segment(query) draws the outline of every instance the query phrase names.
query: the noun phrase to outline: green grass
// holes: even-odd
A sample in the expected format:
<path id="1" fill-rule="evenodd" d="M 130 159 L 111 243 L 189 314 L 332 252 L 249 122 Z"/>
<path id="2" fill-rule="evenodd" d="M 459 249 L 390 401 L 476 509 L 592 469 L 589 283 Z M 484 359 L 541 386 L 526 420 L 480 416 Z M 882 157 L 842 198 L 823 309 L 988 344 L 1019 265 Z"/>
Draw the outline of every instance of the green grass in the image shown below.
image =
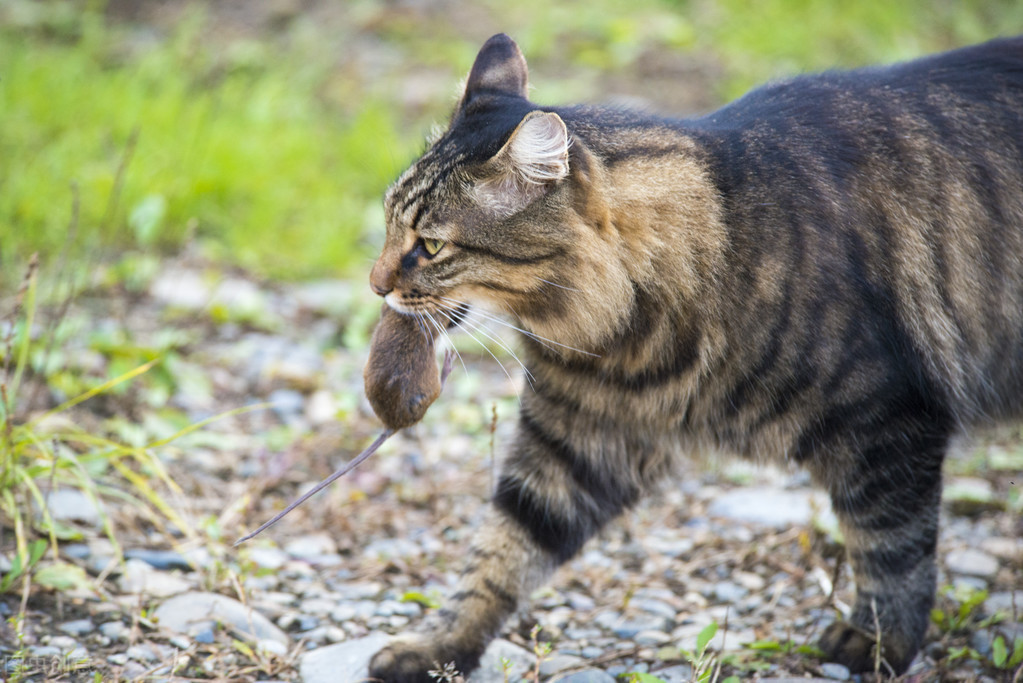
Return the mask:
<path id="1" fill-rule="evenodd" d="M 602 99 L 603 76 L 626 71 L 646 50 L 667 50 L 690 54 L 699 63 L 719 65 L 718 95 L 723 101 L 764 80 L 806 70 L 895 60 L 1023 30 L 1023 5 L 1013 0 L 831 2 L 820 0 L 640 0 L 624 5 L 610 1 L 552 3 L 541 0 L 472 3 L 490 22 L 458 20 L 468 4 L 447 15 L 409 16 L 377 0 L 356 2 L 346 25 L 326 29 L 301 20 L 285 34 L 255 39 L 208 40 L 203 13 L 197 11 L 166 34 L 141 32 L 109 21 L 78 3 L 13 0 L 0 11 L 0 201 L 0 270 L 9 285 L 32 251 L 42 251 L 44 270 L 68 238 L 74 183 L 81 197 L 78 253 L 115 253 L 128 249 L 173 251 L 193 237 L 208 256 L 272 277 L 300 278 L 361 272 L 381 234 L 380 195 L 419 147 L 423 131 L 451 105 L 449 91 L 418 107 L 403 102 L 409 70 L 421 65 L 450 72 L 451 92 L 491 28 L 510 32 L 545 78 L 536 78 L 535 98 L 547 102 Z M 368 36 L 395 61 L 367 78 L 338 69 L 334 56 Z"/>
<path id="2" fill-rule="evenodd" d="M 4 271 L 16 268 L 33 249 L 55 254 L 66 238 L 74 183 L 81 194 L 81 231 L 87 248 L 117 249 L 177 246 L 192 233 L 220 259 L 274 276 L 339 273 L 367 251 L 358 244 L 383 188 L 411 155 L 412 144 L 402 141 L 393 111 L 379 101 L 363 100 L 349 113 L 328 105 L 318 93 L 327 76 L 319 67 L 279 57 L 257 44 L 241 44 L 216 55 L 199 40 L 198 21 L 183 26 L 171 40 L 124 53 L 123 39 L 98 17 L 84 17 L 66 40 L 50 40 L 8 29 L 0 33 L 0 110 L 5 114 L 0 133 L 0 220 Z"/>

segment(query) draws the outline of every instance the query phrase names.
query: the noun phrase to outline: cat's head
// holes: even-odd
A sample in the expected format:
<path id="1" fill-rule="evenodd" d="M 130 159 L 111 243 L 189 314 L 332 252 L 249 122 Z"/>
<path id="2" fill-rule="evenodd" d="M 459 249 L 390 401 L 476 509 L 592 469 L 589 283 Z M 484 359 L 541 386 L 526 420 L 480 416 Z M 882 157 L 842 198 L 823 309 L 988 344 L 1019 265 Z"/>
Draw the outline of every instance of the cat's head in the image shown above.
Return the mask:
<path id="1" fill-rule="evenodd" d="M 535 105 L 527 99 L 528 75 L 525 59 L 516 44 L 505 34 L 492 37 L 480 50 L 448 128 L 390 188 L 385 197 L 386 242 L 370 276 L 371 288 L 398 312 L 424 314 L 445 325 L 471 305 L 515 316 L 525 327 L 579 340 L 563 321 L 573 295 L 592 285 L 593 268 L 583 268 L 585 260 L 602 260 L 598 245 L 588 245 L 594 231 L 580 211 L 584 185 L 590 182 L 587 153 L 575 144 L 562 118 L 552 110 Z"/>

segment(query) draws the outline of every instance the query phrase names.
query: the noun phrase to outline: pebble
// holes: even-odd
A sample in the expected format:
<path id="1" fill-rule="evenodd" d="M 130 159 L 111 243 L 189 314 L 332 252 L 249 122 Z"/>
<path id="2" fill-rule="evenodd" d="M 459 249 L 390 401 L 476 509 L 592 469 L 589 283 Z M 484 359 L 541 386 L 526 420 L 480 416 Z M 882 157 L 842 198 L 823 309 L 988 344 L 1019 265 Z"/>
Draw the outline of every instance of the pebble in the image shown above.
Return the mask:
<path id="1" fill-rule="evenodd" d="M 787 528 L 793 525 L 808 525 L 813 519 L 815 514 L 823 519 L 833 517 L 827 497 L 822 492 L 807 490 L 790 491 L 770 488 L 744 487 L 717 496 L 708 507 L 708 514 L 713 517 L 719 517 L 781 529 Z"/>
<path id="2" fill-rule="evenodd" d="M 388 642 L 389 638 L 386 634 L 375 633 L 365 637 L 315 649 L 306 653 L 301 657 L 299 665 L 300 676 L 303 683 L 336 683 L 340 681 L 358 681 L 368 678 L 368 665 L 370 657 Z"/>
<path id="3" fill-rule="evenodd" d="M 317 558 L 324 555 L 336 554 L 337 546 L 332 537 L 326 533 L 316 533 L 299 536 L 285 544 L 284 551 L 291 557 L 305 560 L 311 558 Z"/>
<path id="4" fill-rule="evenodd" d="M 290 641 L 289 637 L 262 614 L 229 597 L 212 593 L 192 592 L 175 596 L 167 600 L 157 607 L 153 614 L 160 627 L 191 636 L 198 641 L 201 632 L 213 628 L 211 624 L 221 622 L 242 633 L 249 634 L 259 639 L 272 639 L 287 645 Z"/>
<path id="5" fill-rule="evenodd" d="M 842 664 L 831 662 L 821 664 L 819 668 L 822 675 L 827 679 L 843 681 L 849 680 L 851 676 L 850 671 L 847 667 Z"/>
<path id="6" fill-rule="evenodd" d="M 59 630 L 72 636 L 79 637 L 89 634 L 95 630 L 95 626 L 91 619 L 79 619 L 62 623 L 58 626 Z"/>
<path id="7" fill-rule="evenodd" d="M 125 653 L 129 659 L 141 662 L 153 662 L 158 660 L 161 656 L 148 644 L 138 644 L 128 647 Z"/>
<path id="8" fill-rule="evenodd" d="M 168 570 L 177 569 L 185 571 L 192 571 L 193 567 L 187 559 L 177 552 L 166 550 L 132 549 L 128 549 L 124 551 L 124 559 L 136 559 L 144 562 L 157 569 L 164 570 Z"/>
<path id="9" fill-rule="evenodd" d="M 950 572 L 959 574 L 987 579 L 991 579 L 997 574 L 999 567 L 998 560 L 985 552 L 972 548 L 967 548 L 950 552 L 945 557 L 945 565 Z"/>
<path id="10" fill-rule="evenodd" d="M 151 597 L 166 597 L 186 592 L 192 589 L 192 584 L 178 575 L 156 569 L 147 562 L 139 559 L 128 559 L 125 563 L 123 572 L 119 580 L 121 591 L 125 593 L 138 594 L 144 594 Z"/>
<path id="11" fill-rule="evenodd" d="M 102 525 L 103 513 L 98 503 L 80 490 L 72 488 L 60 488 L 48 492 L 45 496 L 45 501 L 48 513 L 56 521 L 68 521 L 77 522 L 97 529 Z"/>
<path id="12" fill-rule="evenodd" d="M 99 627 L 101 634 L 113 641 L 123 640 L 127 640 L 129 630 L 127 626 L 120 621 L 111 621 L 101 624 Z"/>
<path id="13" fill-rule="evenodd" d="M 660 678 L 666 683 L 689 683 L 692 679 L 692 667 L 687 664 L 680 664 L 652 672 L 652 674 Z"/>
<path id="14" fill-rule="evenodd" d="M 604 671 L 593 669 L 584 670 L 555 677 L 551 679 L 552 683 L 615 683 L 616 678 Z"/>

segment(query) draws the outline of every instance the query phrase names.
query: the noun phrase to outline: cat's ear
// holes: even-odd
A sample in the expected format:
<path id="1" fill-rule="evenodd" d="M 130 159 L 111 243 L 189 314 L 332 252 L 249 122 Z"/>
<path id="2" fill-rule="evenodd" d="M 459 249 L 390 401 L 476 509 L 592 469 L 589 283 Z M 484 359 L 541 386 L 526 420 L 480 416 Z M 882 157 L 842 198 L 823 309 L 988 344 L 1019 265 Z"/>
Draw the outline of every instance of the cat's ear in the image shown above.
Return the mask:
<path id="1" fill-rule="evenodd" d="M 528 86 L 528 71 L 524 56 L 514 41 L 504 33 L 493 36 L 481 47 L 467 80 L 465 90 L 461 101 L 462 105 L 466 104 L 477 95 L 487 92 L 518 96 L 526 99 Z"/>
<path id="2" fill-rule="evenodd" d="M 521 121 L 503 147 L 488 163 L 490 176 L 476 187 L 481 202 L 504 212 L 518 211 L 541 196 L 555 183 L 569 175 L 569 147 L 570 141 L 565 123 L 555 112 L 532 111 Z"/>

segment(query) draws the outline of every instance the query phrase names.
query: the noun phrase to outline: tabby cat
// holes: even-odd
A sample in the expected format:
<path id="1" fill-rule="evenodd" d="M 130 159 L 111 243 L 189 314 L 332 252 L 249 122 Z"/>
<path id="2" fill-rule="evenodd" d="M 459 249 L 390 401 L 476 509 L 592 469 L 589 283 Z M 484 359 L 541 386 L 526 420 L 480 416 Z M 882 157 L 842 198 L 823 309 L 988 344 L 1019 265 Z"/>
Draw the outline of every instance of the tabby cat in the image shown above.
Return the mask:
<path id="1" fill-rule="evenodd" d="M 873 670 L 877 651 L 893 672 L 904 672 L 920 647 L 933 601 L 942 463 L 950 437 L 968 426 L 1023 415 L 1023 38 L 1004 39 L 894 66 L 800 77 L 761 88 L 704 118 L 678 120 L 609 108 L 540 106 L 528 101 L 526 61 L 511 38 L 497 34 L 481 48 L 447 129 L 386 193 L 386 242 L 370 276 L 372 287 L 393 310 L 452 327 L 477 310 L 514 314 L 531 383 L 522 392 L 517 434 L 457 588 L 417 634 L 398 638 L 372 657 L 370 674 L 389 683 L 430 681 L 427 671 L 449 662 L 468 673 L 518 604 L 591 537 L 663 479 L 685 452 L 720 448 L 753 459 L 799 462 L 829 494 L 843 531 L 858 591 L 851 617 L 828 627 L 819 644 L 827 657 L 856 671 Z"/>

